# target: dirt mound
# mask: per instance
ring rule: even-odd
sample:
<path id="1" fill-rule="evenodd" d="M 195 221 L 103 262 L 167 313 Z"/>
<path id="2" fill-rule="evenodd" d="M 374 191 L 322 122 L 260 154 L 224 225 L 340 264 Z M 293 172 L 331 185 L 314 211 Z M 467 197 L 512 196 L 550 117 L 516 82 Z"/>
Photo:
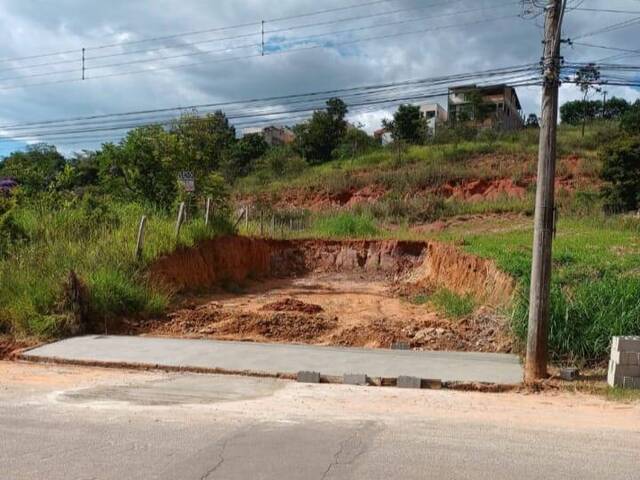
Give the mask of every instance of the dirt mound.
<path id="1" fill-rule="evenodd" d="M 472 202 L 476 202 L 486 200 L 494 200 L 502 197 L 513 198 L 525 198 L 527 191 L 527 184 L 524 182 L 517 182 L 509 178 L 504 179 L 478 180 L 465 181 L 461 183 L 448 183 L 439 188 L 437 193 L 447 198 L 452 198 Z"/>
<path id="2" fill-rule="evenodd" d="M 320 305 L 306 303 L 302 301 L 289 297 L 282 300 L 266 304 L 259 309 L 262 311 L 280 311 L 297 312 L 309 314 L 316 314 L 324 311 Z"/>
<path id="3" fill-rule="evenodd" d="M 330 318 L 320 315 L 312 315 L 294 312 L 255 312 L 226 308 L 215 301 L 196 308 L 177 311 L 169 315 L 166 321 L 155 321 L 145 326 L 145 330 L 157 335 L 196 337 L 209 337 L 223 339 L 237 339 L 259 341 L 296 342 L 309 342 L 320 337 L 336 326 L 336 319 Z"/>

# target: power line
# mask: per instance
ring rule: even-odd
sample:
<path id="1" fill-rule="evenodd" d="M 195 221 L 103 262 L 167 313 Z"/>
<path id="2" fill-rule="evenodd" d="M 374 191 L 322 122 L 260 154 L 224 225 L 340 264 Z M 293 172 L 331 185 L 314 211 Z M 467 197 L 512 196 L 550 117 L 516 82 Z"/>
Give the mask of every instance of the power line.
<path id="1" fill-rule="evenodd" d="M 153 66 L 140 70 L 134 70 L 122 72 L 117 72 L 99 75 L 85 76 L 86 80 L 128 75 L 148 73 L 165 70 L 171 70 L 189 67 L 219 63 L 223 63 L 254 58 L 285 54 L 300 51 L 305 51 L 322 48 L 326 48 L 326 45 L 316 45 L 296 48 L 289 48 L 285 50 L 269 52 L 263 55 L 259 53 L 251 55 L 232 57 L 221 59 L 197 62 L 193 62 L 184 64 L 158 67 Z M 461 27 L 471 26 L 490 22 L 513 18 L 518 18 L 518 15 L 507 15 L 503 16 L 483 19 L 465 23 L 459 23 L 422 29 L 375 36 L 340 42 L 333 42 L 330 47 L 335 47 L 349 45 L 367 41 L 391 38 Z M 73 79 L 64 79 L 45 82 L 4 86 L 0 86 L 0 90 L 4 90 L 65 83 L 71 83 L 84 80 L 77 78 Z"/>

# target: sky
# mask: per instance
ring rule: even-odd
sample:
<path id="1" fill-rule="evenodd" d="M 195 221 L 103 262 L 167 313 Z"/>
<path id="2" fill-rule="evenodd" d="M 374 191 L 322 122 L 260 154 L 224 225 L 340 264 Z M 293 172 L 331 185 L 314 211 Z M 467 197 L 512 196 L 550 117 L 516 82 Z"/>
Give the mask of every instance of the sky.
<path id="1" fill-rule="evenodd" d="M 522 17 L 522 2 L 503 0 L 323 0 L 113 0 L 106 2 L 79 0 L 0 0 L 0 135 L 6 125 L 52 119 L 277 96 L 455 74 L 537 62 L 542 54 L 541 18 Z M 573 38 L 612 24 L 640 16 L 640 3 L 636 0 L 571 0 L 570 5 L 582 8 L 568 11 L 562 37 Z M 119 139 L 115 133 L 108 132 L 73 140 L 49 139 L 44 136 L 23 139 L 4 136 L 0 143 L 0 157 L 35 141 L 50 141 L 65 153 L 100 147 L 101 142 Z M 581 41 L 597 45 L 635 49 L 640 28 L 640 23 L 588 37 Z M 601 48 L 563 44 L 564 61 L 593 61 L 619 53 Z M 393 107 L 351 114 L 349 120 L 362 124 L 369 133 L 379 127 L 382 119 L 391 115 Z M 540 88 L 535 86 L 517 88 L 524 114 L 540 112 Z M 608 96 L 617 95 L 633 100 L 639 97 L 637 88 L 606 86 Z M 561 103 L 581 96 L 576 86 L 564 85 L 561 89 Z M 261 56 L 261 20 L 265 20 L 265 56 Z M 638 64 L 640 55 L 619 59 L 619 63 Z M 85 81 L 82 80 L 81 48 L 85 47 Z M 625 13 L 589 10 L 616 9 Z M 446 106 L 446 97 L 435 99 Z M 55 52 L 68 53 L 44 56 Z"/>

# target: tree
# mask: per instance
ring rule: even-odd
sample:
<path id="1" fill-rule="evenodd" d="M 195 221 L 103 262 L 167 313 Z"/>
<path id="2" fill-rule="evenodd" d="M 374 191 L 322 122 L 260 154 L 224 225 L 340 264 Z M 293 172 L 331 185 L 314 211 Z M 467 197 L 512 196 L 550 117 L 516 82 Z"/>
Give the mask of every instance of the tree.
<path id="1" fill-rule="evenodd" d="M 602 114 L 603 118 L 608 119 L 619 119 L 628 111 L 631 106 L 627 100 L 620 98 L 616 97 L 612 97 L 606 101 L 602 109 Z"/>
<path id="2" fill-rule="evenodd" d="M 46 190 L 56 177 L 64 168 L 66 163 L 64 157 L 57 151 L 55 146 L 44 144 L 29 145 L 25 151 L 14 152 L 7 157 L 0 165 L 0 176 L 11 177 L 17 181 L 27 195 Z"/>
<path id="3" fill-rule="evenodd" d="M 240 177 L 246 176 L 253 170 L 255 161 L 266 153 L 269 147 L 262 135 L 255 133 L 245 135 L 238 140 L 228 152 L 228 154 L 223 161 L 222 169 L 227 179 L 232 181 Z"/>
<path id="4" fill-rule="evenodd" d="M 118 145 L 106 144 L 100 154 L 103 166 L 108 165 L 109 178 L 107 180 L 113 189 L 113 179 L 117 179 L 122 185 L 123 189 L 136 199 L 147 201 L 161 208 L 167 208 L 171 206 L 177 195 L 177 173 L 180 169 L 176 164 L 175 160 L 181 153 L 177 135 L 165 131 L 159 124 L 137 128 L 128 132 L 126 136 Z"/>
<path id="5" fill-rule="evenodd" d="M 640 100 L 637 100 L 633 105 L 629 107 L 621 117 L 620 126 L 622 130 L 626 133 L 631 135 L 635 135 L 640 134 Z"/>
<path id="6" fill-rule="evenodd" d="M 599 91 L 601 90 L 593 85 L 600 79 L 600 72 L 594 63 L 590 63 L 585 66 L 578 69 L 574 77 L 574 81 L 580 88 L 583 93 L 583 99 L 585 111 L 582 118 L 582 135 L 584 138 L 587 115 L 586 107 L 587 109 L 587 98 L 590 90 Z"/>
<path id="7" fill-rule="evenodd" d="M 347 124 L 345 117 L 348 111 L 346 104 L 340 98 L 331 98 L 326 103 L 328 109 L 321 111 L 315 111 L 312 116 L 311 120 L 305 123 L 297 125 L 294 129 L 296 136 L 295 145 L 296 149 L 308 163 L 313 164 L 323 163 L 331 159 L 335 149 L 340 143 L 347 129 Z"/>
<path id="8" fill-rule="evenodd" d="M 181 144 L 181 155 L 176 160 L 182 170 L 192 171 L 197 177 L 201 177 L 219 168 L 223 159 L 236 142 L 236 130 L 229 122 L 225 114 L 221 110 L 216 112 L 199 117 L 195 112 L 181 116 L 173 125 L 170 132 L 175 134 L 179 139 Z"/>
<path id="9" fill-rule="evenodd" d="M 605 147 L 602 154 L 603 166 L 600 177 L 608 183 L 602 190 L 606 208 L 611 211 L 626 211 L 640 208 L 640 137 L 635 137 L 618 139 Z"/>
<path id="10" fill-rule="evenodd" d="M 534 113 L 532 113 L 528 115 L 525 126 L 527 127 L 525 128 L 539 128 L 539 121 L 538 116 Z"/>
<path id="11" fill-rule="evenodd" d="M 412 144 L 422 144 L 426 140 L 427 134 L 427 121 L 419 106 L 410 105 L 400 105 L 394 115 L 392 121 L 383 120 L 383 127 L 391 132 L 394 141 L 400 141 Z"/>
<path id="12" fill-rule="evenodd" d="M 353 158 L 364 153 L 365 153 L 378 145 L 375 139 L 360 128 L 348 128 L 344 135 L 340 144 L 337 148 L 335 154 L 336 158 Z"/>

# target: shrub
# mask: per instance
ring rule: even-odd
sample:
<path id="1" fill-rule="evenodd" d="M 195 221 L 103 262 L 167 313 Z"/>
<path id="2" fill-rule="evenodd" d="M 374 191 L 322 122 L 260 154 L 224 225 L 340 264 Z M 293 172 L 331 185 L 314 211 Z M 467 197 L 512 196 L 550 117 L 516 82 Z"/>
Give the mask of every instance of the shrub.
<path id="1" fill-rule="evenodd" d="M 605 206 L 608 211 L 626 211 L 640 208 L 640 137 L 633 137 L 620 139 L 605 147 L 602 154 L 603 166 L 601 174 L 602 179 L 609 182 L 602 191 L 606 203 Z"/>
<path id="2" fill-rule="evenodd" d="M 328 237 L 345 237 L 349 238 L 358 237 L 369 237 L 377 234 L 378 230 L 372 217 L 364 214 L 360 215 L 348 212 L 331 216 L 321 217 L 314 222 L 313 229 L 323 236 Z"/>

